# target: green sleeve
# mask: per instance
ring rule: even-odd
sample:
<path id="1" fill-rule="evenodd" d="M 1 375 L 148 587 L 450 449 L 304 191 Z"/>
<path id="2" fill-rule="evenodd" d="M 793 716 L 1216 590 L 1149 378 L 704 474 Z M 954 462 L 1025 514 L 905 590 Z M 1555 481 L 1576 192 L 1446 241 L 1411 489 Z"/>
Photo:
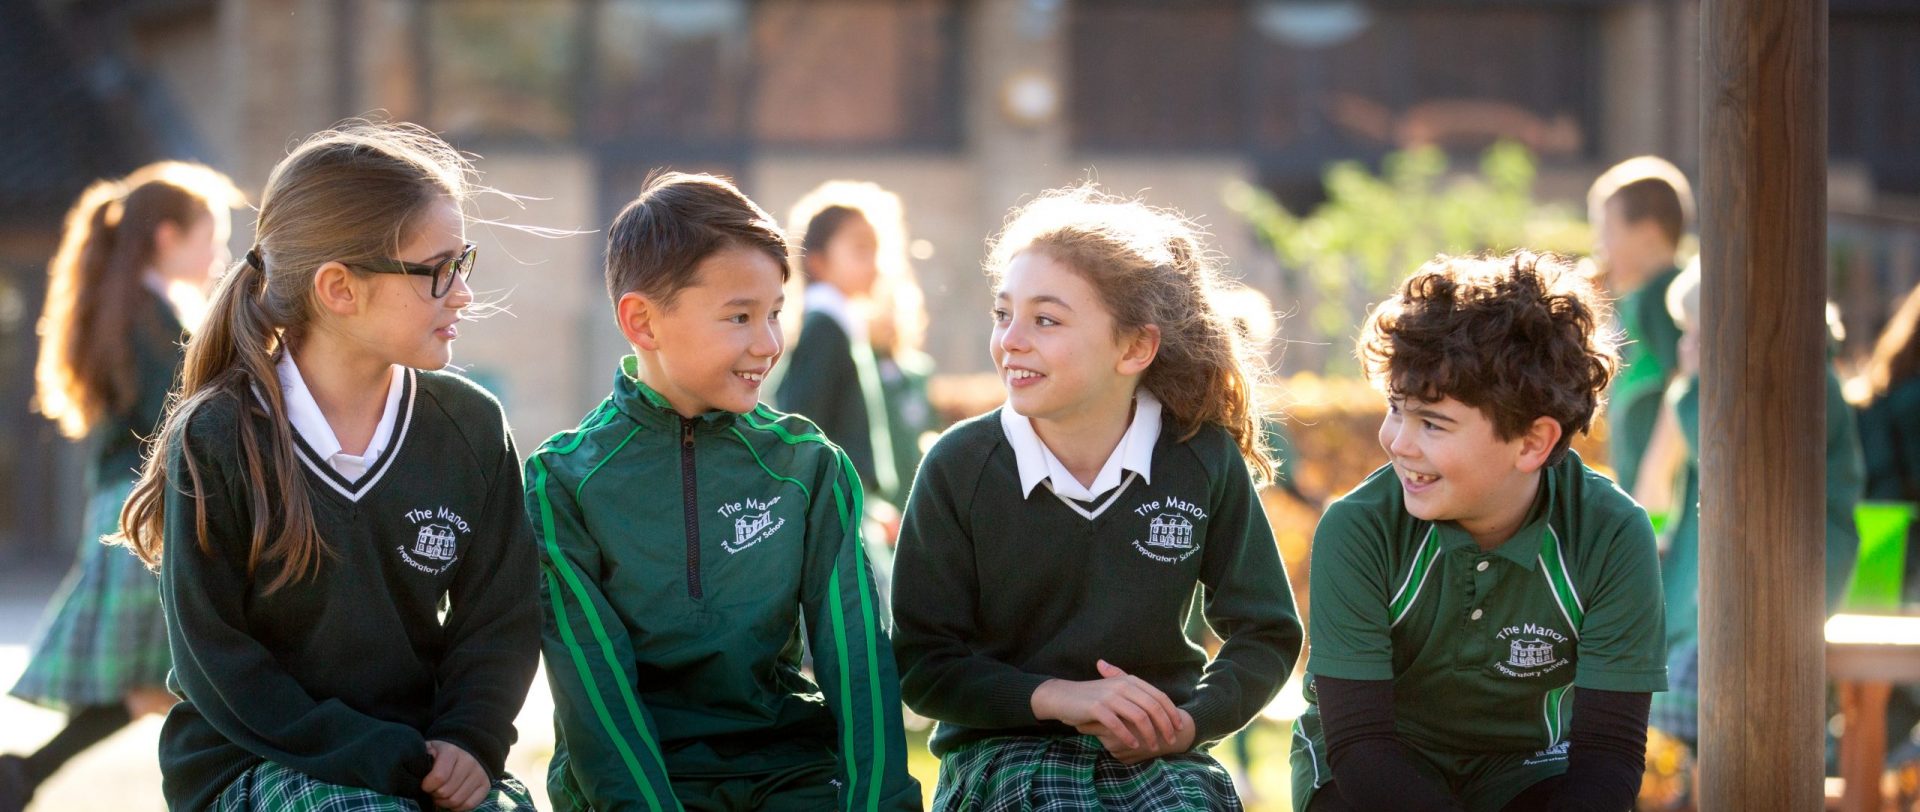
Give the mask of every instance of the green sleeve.
<path id="1" fill-rule="evenodd" d="M 908 772 L 897 672 L 892 649 L 885 632 L 861 538 L 863 488 L 846 455 L 827 443 L 820 443 L 822 468 L 810 486 L 805 561 L 801 589 L 801 602 L 819 684 L 839 726 L 839 762 L 844 783 L 840 790 L 841 810 L 920 810 L 922 798 L 919 786 Z"/>
<path id="2" fill-rule="evenodd" d="M 567 749 L 570 771 L 585 796 L 582 805 L 599 810 L 680 810 L 665 767 L 653 718 L 636 693 L 637 668 L 634 650 L 626 628 L 602 587 L 598 543 L 584 527 L 576 495 L 552 476 L 543 450 L 527 462 L 526 505 L 540 554 L 542 602 L 546 612 L 543 646 L 555 708 L 555 726 Z"/>
<path id="3" fill-rule="evenodd" d="M 1388 527 L 1366 506 L 1343 500 L 1330 506 L 1315 531 L 1310 560 L 1309 587 L 1312 601 L 1309 625 L 1309 672 L 1315 675 L 1354 680 L 1387 680 L 1393 677 L 1389 580 L 1394 573 L 1386 555 Z"/>
<path id="4" fill-rule="evenodd" d="M 1585 615 L 1578 627 L 1577 660 L 1574 681 L 1575 687 L 1622 692 L 1651 692 L 1667 690 L 1664 612 L 1657 551 L 1650 522 L 1643 511 L 1635 508 L 1615 527 L 1602 531 L 1609 539 L 1590 548 L 1597 554 L 1577 562 L 1576 583 L 1582 593 L 1574 599 Z"/>
<path id="5" fill-rule="evenodd" d="M 253 754 L 328 783 L 364 787 L 388 795 L 416 797 L 431 766 L 424 737 L 408 725 L 373 718 L 336 699 L 316 701 L 254 634 L 245 608 L 254 595 L 254 578 L 248 567 L 253 521 L 246 483 L 235 425 L 247 418 L 238 403 L 228 400 L 208 403 L 192 419 L 193 427 L 166 450 L 170 483 L 164 502 L 163 559 L 159 585 L 170 647 L 174 655 L 172 676 L 186 700 L 223 737 Z M 196 501 L 190 490 L 203 496 L 208 548 L 204 551 L 198 541 Z M 199 484 L 187 467 L 190 456 Z"/>
<path id="6" fill-rule="evenodd" d="M 538 599 L 538 559 L 522 498 L 522 475 L 515 446 L 502 418 L 499 445 L 491 450 L 496 454 L 484 511 L 486 526 L 499 531 L 476 546 L 462 559 L 448 594 L 448 611 L 442 626 L 446 649 L 439 662 L 434 716 L 426 738 L 451 742 L 474 756 L 495 779 L 504 774 L 506 756 L 517 735 L 512 722 L 521 708 L 538 664 L 542 622 Z"/>
<path id="7" fill-rule="evenodd" d="M 1677 374 L 1679 366 L 1678 346 L 1682 332 L 1667 307 L 1667 293 L 1678 273 L 1670 272 L 1646 287 L 1648 296 L 1641 300 L 1642 305 L 1639 320 L 1640 333 L 1634 337 L 1647 356 L 1652 358 L 1664 379 Z"/>
<path id="8" fill-rule="evenodd" d="M 1200 572 L 1206 621 L 1224 644 L 1203 673 L 1191 699 L 1181 706 L 1196 720 L 1196 745 L 1215 741 L 1247 725 L 1272 699 L 1285 682 L 1300 654 L 1304 633 L 1272 530 L 1247 469 L 1233 449 L 1227 449 L 1229 457 L 1212 486 L 1212 502 Z"/>
<path id="9" fill-rule="evenodd" d="M 1636 486 L 1639 465 L 1657 423 L 1662 393 L 1677 371 L 1680 331 L 1665 307 L 1666 291 L 1677 272 L 1668 271 L 1622 299 L 1620 311 L 1627 342 L 1622 350 L 1623 364 L 1615 380 L 1608 409 L 1609 441 L 1609 460 L 1621 489 L 1631 494 Z"/>
<path id="10" fill-rule="evenodd" d="M 1030 706 L 1034 691 L 1049 679 L 976 651 L 974 642 L 992 637 L 978 629 L 979 580 L 969 522 L 962 520 L 968 509 L 956 494 L 971 493 L 980 473 L 976 465 L 954 465 L 950 459 L 973 451 L 955 441 L 951 431 L 936 444 L 917 473 L 904 511 L 894 563 L 892 591 L 903 693 L 909 706 L 936 721 L 981 729 L 1028 727 L 1039 723 Z"/>

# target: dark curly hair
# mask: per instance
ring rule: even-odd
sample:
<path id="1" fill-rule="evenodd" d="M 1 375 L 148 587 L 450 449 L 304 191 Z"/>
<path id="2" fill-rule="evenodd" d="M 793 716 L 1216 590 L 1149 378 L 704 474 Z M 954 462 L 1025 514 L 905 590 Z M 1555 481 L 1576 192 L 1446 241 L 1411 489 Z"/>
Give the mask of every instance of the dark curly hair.
<path id="1" fill-rule="evenodd" d="M 1366 321 L 1357 348 L 1366 376 L 1391 396 L 1430 402 L 1451 397 L 1488 415 L 1501 440 L 1517 439 L 1541 415 L 1559 422 L 1563 434 L 1549 458 L 1549 465 L 1562 459 L 1575 433 L 1586 431 L 1618 366 L 1614 337 L 1599 330 L 1606 306 L 1592 283 L 1563 258 L 1520 251 L 1501 256 L 1438 256 L 1409 277 L 1394 297 L 1377 306 Z"/>

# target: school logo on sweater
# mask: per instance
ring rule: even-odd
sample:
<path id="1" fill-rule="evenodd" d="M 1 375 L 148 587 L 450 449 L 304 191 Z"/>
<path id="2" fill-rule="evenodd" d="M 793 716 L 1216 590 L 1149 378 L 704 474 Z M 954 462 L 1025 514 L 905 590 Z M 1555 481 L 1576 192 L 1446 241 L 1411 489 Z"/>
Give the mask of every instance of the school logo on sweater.
<path id="1" fill-rule="evenodd" d="M 403 518 L 416 526 L 416 532 L 410 544 L 400 544 L 395 550 L 404 563 L 422 573 L 437 575 L 448 569 L 457 560 L 461 535 L 470 534 L 471 528 L 461 516 L 444 506 L 434 509 L 416 509 L 407 511 Z"/>
<path id="2" fill-rule="evenodd" d="M 769 500 L 763 501 L 748 499 L 723 505 L 718 511 L 723 517 L 733 518 L 734 536 L 730 542 L 723 542 L 721 547 L 731 554 L 737 553 L 769 538 L 784 526 L 786 519 L 772 515 L 772 507 L 782 499 L 777 496 Z"/>
<path id="3" fill-rule="evenodd" d="M 1495 637 L 1508 643 L 1506 659 L 1494 667 L 1505 676 L 1520 678 L 1536 677 L 1558 670 L 1569 663 L 1560 656 L 1561 647 L 1568 643 L 1568 637 L 1557 630 L 1540 624 L 1526 623 L 1520 625 L 1504 627 Z"/>
<path id="4" fill-rule="evenodd" d="M 1195 533 L 1195 521 L 1204 521 L 1207 513 L 1203 508 L 1172 495 L 1143 503 L 1134 508 L 1136 515 L 1147 518 L 1145 539 L 1135 539 L 1132 545 L 1137 552 L 1150 559 L 1164 563 L 1177 563 L 1183 561 L 1199 549 Z"/>

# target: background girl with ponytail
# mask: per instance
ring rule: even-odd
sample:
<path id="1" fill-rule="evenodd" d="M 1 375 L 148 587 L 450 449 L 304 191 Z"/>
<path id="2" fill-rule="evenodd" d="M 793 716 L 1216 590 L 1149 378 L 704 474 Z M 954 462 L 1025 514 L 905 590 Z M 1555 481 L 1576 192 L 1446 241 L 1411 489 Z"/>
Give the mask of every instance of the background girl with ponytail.
<path id="1" fill-rule="evenodd" d="M 36 378 L 38 408 L 70 438 L 87 442 L 91 454 L 85 534 L 77 559 L 35 644 L 29 665 L 11 693 L 21 699 L 69 713 L 68 725 L 34 755 L 0 755 L 0 812 L 19 812 L 40 784 L 69 759 L 144 714 L 165 711 L 174 701 L 163 685 L 170 663 L 155 578 L 133 555 L 98 542 L 117 529 L 119 512 L 137 476 L 142 441 L 156 430 L 180 366 L 180 341 L 213 274 L 226 262 L 231 208 L 244 202 L 227 177 L 200 165 L 164 161 L 141 169 L 123 179 L 97 182 L 86 190 L 69 213 L 60 249 L 51 263 Z"/>
<path id="2" fill-rule="evenodd" d="M 461 207 L 473 189 L 467 161 L 431 134 L 413 127 L 359 124 L 310 137 L 274 169 L 260 204 L 256 245 L 220 284 L 206 326 L 189 343 L 178 401 L 122 517 L 128 543 L 159 570 L 179 702 L 162 729 L 159 753 L 167 804 L 174 810 L 303 810 L 530 809 L 525 788 L 503 772 L 516 715 L 534 673 L 540 637 L 534 548 L 522 506 L 518 457 L 497 400 L 464 378 L 442 372 L 472 293 L 466 282 L 475 262 Z"/>
<path id="3" fill-rule="evenodd" d="M 1202 749 L 1245 725 L 1275 695 L 1300 652 L 1303 629 L 1254 482 L 1272 474 L 1261 447 L 1258 370 L 1228 319 L 1215 310 L 1216 272 L 1189 223 L 1174 214 L 1081 188 L 1045 194 L 1019 211 L 997 240 L 989 261 L 995 289 L 991 354 L 1009 394 L 1006 406 L 950 429 L 929 452 L 911 489 L 899 544 L 894 580 L 895 644 L 906 704 L 939 723 L 930 746 L 941 759 L 936 810 L 1131 809 L 1240 809 L 1228 772 Z M 1211 660 L 1183 631 L 1198 586 L 1206 619 L 1225 644 Z"/>

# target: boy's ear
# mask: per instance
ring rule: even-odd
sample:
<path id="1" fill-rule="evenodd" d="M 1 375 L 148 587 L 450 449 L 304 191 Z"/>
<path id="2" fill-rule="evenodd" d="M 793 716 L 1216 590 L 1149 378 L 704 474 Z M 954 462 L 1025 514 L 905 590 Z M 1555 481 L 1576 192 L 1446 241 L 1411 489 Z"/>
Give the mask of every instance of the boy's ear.
<path id="1" fill-rule="evenodd" d="M 1161 338 L 1161 334 L 1157 325 L 1148 324 L 1133 333 L 1125 342 L 1123 354 L 1115 370 L 1124 375 L 1136 375 L 1144 373 L 1156 357 Z"/>
<path id="2" fill-rule="evenodd" d="M 654 351 L 659 348 L 659 341 L 655 331 L 657 318 L 663 311 L 656 302 L 637 292 L 630 291 L 622 295 L 616 303 L 616 315 L 620 331 L 629 344 L 641 350 Z"/>
<path id="3" fill-rule="evenodd" d="M 1526 429 L 1521 438 L 1521 446 L 1518 464 L 1523 472 L 1531 473 L 1545 466 L 1551 454 L 1559 442 L 1563 434 L 1563 429 L 1560 423 L 1551 417 L 1543 416 L 1536 418 Z"/>
<path id="4" fill-rule="evenodd" d="M 315 301 L 322 310 L 340 316 L 350 316 L 364 306 L 367 294 L 359 279 L 341 262 L 330 261 L 317 268 L 313 278 L 313 294 Z"/>

